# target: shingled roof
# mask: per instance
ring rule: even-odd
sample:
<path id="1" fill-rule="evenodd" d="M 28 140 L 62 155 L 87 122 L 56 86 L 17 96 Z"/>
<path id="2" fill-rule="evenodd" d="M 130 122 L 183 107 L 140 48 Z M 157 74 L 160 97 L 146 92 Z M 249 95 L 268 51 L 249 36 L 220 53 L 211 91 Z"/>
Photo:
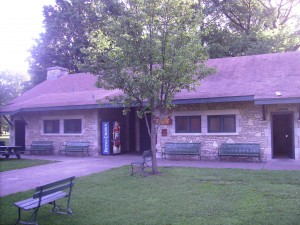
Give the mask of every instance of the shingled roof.
<path id="1" fill-rule="evenodd" d="M 212 66 L 217 68 L 217 72 L 201 81 L 201 85 L 197 87 L 195 92 L 182 91 L 176 95 L 175 99 L 179 100 L 187 100 L 195 102 L 210 101 L 217 101 L 225 98 L 233 100 L 245 99 L 254 100 L 257 104 L 272 103 L 276 104 L 286 102 L 300 102 L 300 52 L 289 52 L 287 53 L 278 53 L 248 56 L 212 59 L 207 62 L 207 66 Z M 281 95 L 276 95 L 276 93 Z"/>
<path id="2" fill-rule="evenodd" d="M 215 102 L 246 101 L 253 101 L 257 104 L 300 103 L 300 52 L 289 52 L 287 53 L 278 53 L 248 56 L 213 59 L 208 60 L 207 65 L 211 67 L 216 67 L 216 73 L 207 77 L 201 81 L 201 85 L 197 87 L 195 91 L 190 92 L 183 90 L 175 95 L 174 102 L 178 104 Z M 121 94 L 120 90 L 110 90 L 100 89 L 95 86 L 97 77 L 91 74 L 85 73 L 64 75 L 59 78 L 45 81 L 25 93 L 0 109 L 0 114 L 12 114 L 21 111 L 42 111 L 64 109 L 72 109 L 95 108 L 100 107 L 96 100 L 104 101 L 106 97 Z M 111 105 L 107 107 L 115 107 Z"/>

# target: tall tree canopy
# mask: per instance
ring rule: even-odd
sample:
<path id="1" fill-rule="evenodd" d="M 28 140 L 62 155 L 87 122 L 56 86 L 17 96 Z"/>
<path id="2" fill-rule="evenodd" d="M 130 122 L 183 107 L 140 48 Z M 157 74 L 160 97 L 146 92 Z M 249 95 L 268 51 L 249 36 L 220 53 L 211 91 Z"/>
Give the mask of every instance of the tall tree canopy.
<path id="1" fill-rule="evenodd" d="M 52 6 L 44 6 L 44 22 L 45 32 L 41 34 L 39 39 L 36 40 L 36 44 L 31 49 L 30 67 L 29 71 L 31 75 L 33 85 L 40 83 L 46 79 L 47 68 L 53 66 L 61 66 L 67 68 L 72 73 L 80 72 L 77 66 L 78 62 L 82 63 L 83 61 L 84 54 L 80 49 L 89 46 L 88 35 L 94 30 L 98 29 L 101 25 L 101 21 L 93 9 L 93 0 L 56 0 L 56 5 Z"/>
<path id="2" fill-rule="evenodd" d="M 129 107 L 136 105 L 139 109 L 138 113 L 140 117 L 150 114 L 154 117 L 161 115 L 167 111 L 171 106 L 175 94 L 183 89 L 190 89 L 199 82 L 202 77 L 209 73 L 209 69 L 204 66 L 206 55 L 201 43 L 201 33 L 200 26 L 202 18 L 201 8 L 196 0 L 120 0 L 118 5 L 124 9 L 122 15 L 114 15 L 110 17 L 105 34 L 101 31 L 92 35 L 93 46 L 87 49 L 87 56 L 85 62 L 90 64 L 85 64 L 89 70 L 100 75 L 98 85 L 107 89 L 121 89 L 126 94 L 112 100 Z M 152 172 L 157 174 L 156 155 L 156 143 L 155 143 L 158 126 L 152 118 L 151 122 L 151 130 L 148 123 L 148 129 L 151 140 L 151 146 L 153 155 Z M 97 63 L 99 58 L 102 58 L 102 64 Z M 102 5 L 98 8 L 102 11 Z"/>
<path id="3" fill-rule="evenodd" d="M 27 83 L 26 83 L 28 79 L 24 74 L 8 71 L 0 71 L 0 106 L 2 106 L 6 104 L 10 101 L 22 94 L 23 91 Z M 1 135 L 3 130 L 8 130 L 8 125 L 6 121 L 1 117 L 0 118 L 0 133 Z"/>
<path id="4" fill-rule="evenodd" d="M 4 105 L 6 104 L 10 101 L 22 94 L 23 91 L 27 83 L 28 77 L 26 77 L 26 75 L 19 73 L 8 71 L 0 71 L 0 105 Z"/>
<path id="5" fill-rule="evenodd" d="M 294 51 L 300 48 L 300 32 L 299 27 L 300 15 L 299 10 L 300 4 L 300 0 L 211 0 L 204 0 L 203 3 L 205 16 L 205 21 L 203 24 L 203 28 L 206 34 L 203 38 L 203 42 L 208 48 L 209 54 L 211 58 L 227 56 L 233 56 L 259 54 L 274 52 Z"/>
<path id="6" fill-rule="evenodd" d="M 207 49 L 210 58 L 256 54 L 285 51 L 294 51 L 300 48 L 300 35 L 299 24 L 300 20 L 299 5 L 300 0 L 197 0 L 197 7 L 202 9 L 203 19 L 198 21 L 202 34 L 202 43 Z M 125 16 L 126 12 L 126 8 L 116 0 L 56 0 L 56 5 L 52 6 L 46 6 L 44 9 L 44 21 L 45 31 L 36 42 L 31 50 L 30 65 L 30 72 L 33 85 L 36 85 L 46 79 L 46 68 L 53 66 L 61 66 L 69 69 L 70 73 L 80 72 L 78 64 L 90 63 L 85 58 L 89 53 L 81 50 L 89 48 L 94 49 L 94 53 L 102 51 L 104 49 L 95 49 L 95 42 L 90 41 L 94 38 L 99 38 L 99 35 L 103 37 L 103 42 L 106 42 L 106 36 L 110 34 L 111 23 L 110 18 L 113 16 Z M 104 55 L 98 54 L 97 66 L 101 65 Z"/>

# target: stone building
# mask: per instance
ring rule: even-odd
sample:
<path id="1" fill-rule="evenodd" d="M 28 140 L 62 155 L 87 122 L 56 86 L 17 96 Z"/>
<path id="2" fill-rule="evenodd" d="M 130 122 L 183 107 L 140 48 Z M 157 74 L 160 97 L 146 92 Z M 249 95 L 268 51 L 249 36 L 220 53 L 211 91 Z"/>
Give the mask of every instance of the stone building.
<path id="1" fill-rule="evenodd" d="M 160 127 L 157 139 L 158 155 L 165 142 L 202 142 L 201 158 L 211 160 L 217 158 L 220 143 L 259 143 L 263 160 L 282 158 L 300 159 L 300 52 L 289 52 L 208 60 L 207 65 L 216 68 L 216 73 L 202 80 L 200 86 L 197 86 L 195 91 L 189 92 L 183 90 L 174 97 L 175 108 L 165 117 Z M 140 152 L 150 148 L 150 141 L 147 132 L 145 122 L 137 118 L 134 107 L 126 117 L 122 113 L 122 108 L 106 103 L 106 97 L 120 95 L 120 90 L 110 91 L 95 87 L 97 77 L 91 74 L 68 74 L 65 68 L 53 67 L 48 70 L 47 80 L 33 88 L 0 109 L 0 115 L 5 116 L 10 115 L 11 133 L 11 144 L 22 145 L 28 145 L 35 140 L 53 140 L 55 146 L 54 153 L 58 154 L 60 145 L 67 141 L 89 141 L 92 155 L 100 155 L 103 150 L 103 123 L 109 122 L 111 134 L 113 122 L 118 121 L 121 127 L 121 153 Z"/>

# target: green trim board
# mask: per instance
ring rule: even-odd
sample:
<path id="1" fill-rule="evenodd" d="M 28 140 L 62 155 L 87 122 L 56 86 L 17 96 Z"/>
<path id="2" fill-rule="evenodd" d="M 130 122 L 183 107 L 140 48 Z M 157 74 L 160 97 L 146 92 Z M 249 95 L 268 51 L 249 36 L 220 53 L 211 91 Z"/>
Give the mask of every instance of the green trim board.
<path id="1" fill-rule="evenodd" d="M 260 105 L 277 104 L 295 104 L 300 103 L 300 98 L 298 97 L 296 98 L 272 98 L 260 99 L 256 99 L 254 100 L 255 104 L 256 105 Z"/>
<path id="2" fill-rule="evenodd" d="M 182 104 L 194 104 L 213 103 L 236 102 L 254 101 L 255 106 L 256 105 L 281 104 L 295 104 L 300 103 L 300 97 L 292 98 L 274 98 L 256 99 L 252 94 L 247 96 L 241 96 L 219 97 L 208 98 L 186 99 L 179 99 L 173 100 L 173 104 L 177 105 Z M 14 111 L 6 111 L 0 112 L 0 115 L 14 115 L 18 113 L 25 112 L 33 112 L 48 111 L 63 110 L 86 109 L 112 108 L 117 108 L 124 107 L 124 105 L 117 105 L 109 103 L 103 104 L 80 105 L 59 106 L 43 107 L 28 108 L 24 108 Z"/>

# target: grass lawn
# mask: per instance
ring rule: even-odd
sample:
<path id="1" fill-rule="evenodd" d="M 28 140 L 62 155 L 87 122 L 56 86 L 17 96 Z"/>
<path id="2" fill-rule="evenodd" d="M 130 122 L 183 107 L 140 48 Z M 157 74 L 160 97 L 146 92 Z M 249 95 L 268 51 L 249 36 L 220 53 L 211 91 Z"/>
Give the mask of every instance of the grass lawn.
<path id="1" fill-rule="evenodd" d="M 81 178 L 76 178 L 71 204 L 74 215 L 61 215 L 49 213 L 50 206 L 41 207 L 38 217 L 40 225 L 103 225 L 148 224 L 169 225 L 202 224 L 206 225 L 213 224 L 239 224 L 244 225 L 249 224 L 300 225 L 300 171 L 255 171 L 228 169 L 171 168 L 160 168 L 162 175 L 145 177 L 139 176 L 130 177 L 130 167 L 125 167 L 115 169 Z M 8 196 L 0 199 L 1 212 L 0 217 L 0 223 L 4 225 L 13 224 L 17 218 L 17 208 L 11 205 L 15 202 L 32 196 L 32 191 Z"/>
<path id="2" fill-rule="evenodd" d="M 3 158 L 0 158 L 0 172 L 2 172 L 11 170 L 24 168 L 29 167 L 46 164 L 57 162 L 58 161 L 43 160 L 39 160 L 21 159 L 11 158 L 7 159 Z"/>

